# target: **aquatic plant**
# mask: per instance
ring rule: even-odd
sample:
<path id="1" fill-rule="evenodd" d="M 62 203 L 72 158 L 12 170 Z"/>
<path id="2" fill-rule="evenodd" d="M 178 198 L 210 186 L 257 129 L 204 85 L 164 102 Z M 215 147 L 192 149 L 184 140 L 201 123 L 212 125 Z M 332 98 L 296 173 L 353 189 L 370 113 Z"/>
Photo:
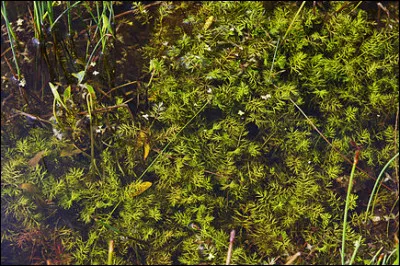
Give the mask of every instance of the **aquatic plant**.
<path id="1" fill-rule="evenodd" d="M 21 80 L 21 75 L 17 57 L 16 54 L 15 48 L 13 48 L 17 45 L 16 43 L 17 39 L 14 32 L 8 19 L 7 12 L 7 10 L 4 2 L 3 1 L 1 8 L 1 14 L 5 21 L 5 25 L 7 30 L 7 34 L 9 38 L 10 45 L 13 55 L 13 60 L 16 68 L 17 74 L 15 75 L 14 73 L 14 78 Z M 12 71 L 11 67 L 10 70 Z"/>
<path id="2" fill-rule="evenodd" d="M 201 264 L 254 264 L 281 263 L 323 264 L 376 262 L 380 253 L 388 264 L 395 260 L 398 207 L 398 150 L 398 23 L 390 15 L 379 19 L 386 24 L 378 26 L 357 3 L 333 2 L 312 5 L 307 3 L 217 2 L 154 2 L 152 13 L 141 3 L 133 4 L 136 21 L 152 27 L 148 42 L 137 49 L 147 62 L 134 81 L 116 77 L 123 85 L 101 88 L 86 72 L 98 46 L 114 34 L 117 44 L 123 38 L 111 26 L 114 6 L 83 2 L 83 6 L 97 26 L 95 30 L 101 37 L 86 44 L 86 56 L 81 68 L 68 74 L 76 78 L 51 82 L 49 107 L 57 121 L 52 126 L 57 136 L 48 128 L 34 128 L 23 138 L 6 127 L 1 139 L 12 142 L 2 147 L 2 213 L 7 225 L 1 232 L 8 245 L 18 242 L 18 231 L 47 230 L 58 233 L 63 252 L 76 264 Z M 118 91 L 127 84 L 134 86 L 128 97 Z M 374 201 L 375 212 L 369 212 L 372 196 L 376 197 Z M 377 194 L 373 184 L 381 184 L 382 188 Z M 115 79 L 105 74 L 105 83 Z M 388 176 L 382 183 L 383 169 Z M 135 108 L 127 108 L 128 100 Z"/>

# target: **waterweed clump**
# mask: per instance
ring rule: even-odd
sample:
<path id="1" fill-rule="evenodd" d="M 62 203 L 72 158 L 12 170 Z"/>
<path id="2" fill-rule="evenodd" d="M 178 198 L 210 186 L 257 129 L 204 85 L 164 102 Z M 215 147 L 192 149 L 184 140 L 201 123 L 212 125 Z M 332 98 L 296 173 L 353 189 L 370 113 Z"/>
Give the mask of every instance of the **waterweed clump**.
<path id="1" fill-rule="evenodd" d="M 393 218 L 381 223 L 363 222 L 367 196 L 374 178 L 386 162 L 397 152 L 398 136 L 396 117 L 398 110 L 398 25 L 389 19 L 386 26 L 379 28 L 367 17 L 367 13 L 355 5 L 329 4 L 326 10 L 303 5 L 299 7 L 292 3 L 277 3 L 273 8 L 258 2 L 204 2 L 195 6 L 182 2 L 165 3 L 158 7 L 150 41 L 140 51 L 148 63 L 140 92 L 148 104 L 132 118 L 126 108 L 117 108 L 107 116 L 108 124 L 115 127 L 111 134 L 93 136 L 95 156 L 85 156 L 81 153 L 60 156 L 69 143 L 36 130 L 27 139 L 19 140 L 5 157 L 15 166 L 1 166 L 9 178 L 4 179 L 4 198 L 12 196 L 11 202 L 1 206 L 7 218 L 22 221 L 22 229 L 48 224 L 56 217 L 61 219 L 64 211 L 73 211 L 76 215 L 63 223 L 65 251 L 71 254 L 73 263 L 106 263 L 108 240 L 114 240 L 113 263 L 196 264 L 201 263 L 224 264 L 229 246 L 229 231 L 237 230 L 231 258 L 231 264 L 259 264 L 274 261 L 284 263 L 292 254 L 303 253 L 297 260 L 302 263 L 339 263 L 347 176 L 352 166 L 342 156 L 352 158 L 354 151 L 350 142 L 362 145 L 358 166 L 365 171 L 356 171 L 354 188 L 349 200 L 349 225 L 347 229 L 346 262 L 351 258 L 353 243 L 362 237 L 355 262 L 363 263 L 380 249 L 387 254 L 394 248 L 393 233 L 398 229 L 398 222 Z M 394 217 L 398 211 L 394 206 L 393 194 L 398 197 L 396 162 L 386 170 L 391 179 L 380 192 L 376 205 L 380 217 Z M 36 208 L 34 200 L 22 198 L 18 185 L 29 182 L 37 186 L 44 201 L 53 202 L 47 211 Z M 27 162 L 42 150 L 50 151 L 33 171 L 28 169 Z M 315 126 L 327 137 L 334 149 L 320 136 L 298 110 L 295 104 L 304 111 Z M 95 106 L 86 108 L 84 101 L 75 112 L 87 112 L 102 108 L 96 101 Z M 71 127 L 77 122 L 60 115 L 60 124 Z M 106 121 L 105 116 L 93 116 L 92 128 Z M 12 241 L 16 237 L 9 231 L 3 233 Z M 21 209 L 28 210 L 30 215 L 21 215 Z M 25 175 L 17 167 L 30 170 Z M 89 166 L 94 157 L 96 168 Z"/>

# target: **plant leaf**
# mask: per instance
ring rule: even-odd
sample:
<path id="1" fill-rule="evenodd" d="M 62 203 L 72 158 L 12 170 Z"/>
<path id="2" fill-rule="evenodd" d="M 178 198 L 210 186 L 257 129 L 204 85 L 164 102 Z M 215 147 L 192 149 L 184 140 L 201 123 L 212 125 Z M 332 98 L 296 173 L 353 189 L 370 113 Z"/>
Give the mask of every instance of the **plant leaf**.
<path id="1" fill-rule="evenodd" d="M 81 71 L 77 73 L 72 73 L 72 75 L 78 79 L 78 84 L 80 84 L 83 80 L 85 76 L 85 71 L 83 71 L 85 70 Z"/>
<path id="2" fill-rule="evenodd" d="M 148 142 L 145 142 L 144 147 L 144 159 L 145 161 L 148 156 L 150 150 L 150 146 Z"/>
<path id="3" fill-rule="evenodd" d="M 75 145 L 71 144 L 68 145 L 64 148 L 66 149 L 61 150 L 60 155 L 60 157 L 72 156 L 78 154 L 82 153 L 82 150 L 78 149 Z"/>
<path id="4" fill-rule="evenodd" d="M 59 102 L 67 111 L 66 105 L 65 107 L 64 103 L 61 98 L 59 93 L 58 92 L 58 84 L 57 86 L 53 85 L 50 81 L 49 84 L 49 85 L 53 94 L 53 95 L 57 102 Z"/>
<path id="5" fill-rule="evenodd" d="M 205 23 L 203 28 L 205 31 L 210 27 L 214 20 L 214 16 L 210 16 L 206 21 L 206 23 Z"/>
<path id="6" fill-rule="evenodd" d="M 147 181 L 139 184 L 133 184 L 129 186 L 133 187 L 134 192 L 130 194 L 131 197 L 135 197 L 141 194 L 146 191 L 146 190 L 152 186 L 152 183 Z"/>
<path id="7" fill-rule="evenodd" d="M 71 85 L 69 85 L 65 90 L 63 95 L 64 103 L 66 103 L 66 102 L 71 96 Z"/>
<path id="8" fill-rule="evenodd" d="M 29 160 L 28 165 L 32 167 L 35 167 L 43 157 L 45 153 L 45 151 L 41 151 L 37 153 L 33 158 Z"/>

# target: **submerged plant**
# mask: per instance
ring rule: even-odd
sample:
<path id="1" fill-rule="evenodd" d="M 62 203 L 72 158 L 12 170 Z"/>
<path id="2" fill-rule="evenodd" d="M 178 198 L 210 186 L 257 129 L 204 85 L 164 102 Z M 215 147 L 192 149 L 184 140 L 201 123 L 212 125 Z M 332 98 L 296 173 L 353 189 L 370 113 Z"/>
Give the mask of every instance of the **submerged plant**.
<path id="1" fill-rule="evenodd" d="M 379 28 L 356 3 L 335 2 L 312 6 L 306 3 L 218 2 L 156 2 L 147 7 L 135 2 L 133 12 L 139 22 L 152 27 L 148 42 L 135 48 L 147 62 L 133 79 L 104 74 L 104 84 L 116 79 L 124 85 L 100 87 L 88 70 L 98 48 L 111 38 L 119 44 L 123 39 L 111 21 L 119 16 L 114 13 L 114 3 L 103 4 L 83 2 L 82 6 L 96 25 L 94 32 L 99 38 L 88 38 L 84 63 L 70 74 L 76 78 L 68 85 L 62 80 L 50 83 L 55 122 L 52 129 L 63 134 L 55 136 L 46 128 L 31 129 L 26 138 L 20 138 L 7 129 L 7 136 L 12 143 L 2 148 L 5 152 L 2 162 L 2 214 L 10 225 L 2 230 L 2 237 L 11 243 L 19 240 L 15 231 L 29 229 L 59 231 L 63 252 L 77 264 L 201 264 L 324 263 L 328 264 L 373 261 L 375 253 L 384 252 L 387 264 L 394 261 L 392 254 L 395 246 L 392 236 L 398 229 L 398 208 L 394 205 L 398 197 L 398 162 L 394 160 L 385 170 L 388 176 L 374 202 L 379 213 L 369 214 L 368 197 L 375 192 L 373 183 L 385 164 L 397 154 L 398 138 L 398 24 L 388 17 L 387 25 Z M 123 86 L 135 86 L 123 97 L 133 97 L 126 100 L 116 94 Z M 355 153 L 351 143 L 357 143 L 357 162 L 349 160 Z M 120 59 L 127 65 L 133 65 L 127 59 Z M 381 221 L 372 220 L 375 215 L 381 217 Z"/>

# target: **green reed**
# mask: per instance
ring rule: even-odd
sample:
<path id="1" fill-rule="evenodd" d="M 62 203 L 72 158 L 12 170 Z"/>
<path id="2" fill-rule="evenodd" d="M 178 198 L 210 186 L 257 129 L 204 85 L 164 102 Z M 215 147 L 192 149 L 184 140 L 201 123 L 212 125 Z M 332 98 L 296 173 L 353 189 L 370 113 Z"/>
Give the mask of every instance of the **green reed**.
<path id="1" fill-rule="evenodd" d="M 16 35 L 15 34 L 8 19 L 5 3 L 5 1 L 2 2 L 1 13 L 3 17 L 4 18 L 8 36 L 10 41 L 10 46 L 12 51 L 14 63 L 17 71 L 17 77 L 19 81 L 21 79 L 21 75 L 16 54 L 14 47 L 16 45 L 17 41 Z"/>

